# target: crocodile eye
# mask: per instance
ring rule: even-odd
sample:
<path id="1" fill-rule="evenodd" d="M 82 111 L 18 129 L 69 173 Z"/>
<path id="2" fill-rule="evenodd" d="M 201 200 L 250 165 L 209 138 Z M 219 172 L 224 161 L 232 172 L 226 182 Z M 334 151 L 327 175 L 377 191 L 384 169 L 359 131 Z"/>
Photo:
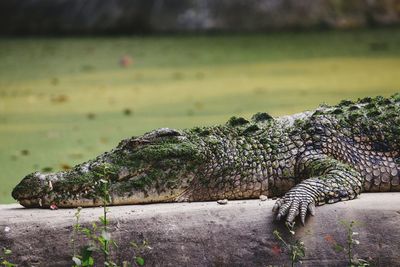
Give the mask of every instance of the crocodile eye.
<path id="1" fill-rule="evenodd" d="M 182 141 L 187 139 L 187 137 L 181 132 L 177 130 L 166 128 L 161 128 L 147 133 L 140 137 L 133 137 L 122 141 L 119 146 L 122 146 L 128 148 L 136 147 L 140 147 L 144 145 L 159 144 L 159 143 L 170 142 L 174 143 L 178 141 Z"/>
<path id="2" fill-rule="evenodd" d="M 168 137 L 172 137 L 183 136 L 182 133 L 176 130 L 167 128 L 161 128 L 149 133 L 148 136 L 151 137 L 157 138 Z"/>
<path id="3" fill-rule="evenodd" d="M 180 131 L 172 129 L 166 128 L 161 128 L 148 133 L 137 139 L 136 140 L 140 142 L 155 144 L 157 143 L 164 142 L 173 141 L 171 142 L 185 140 L 186 138 Z"/>

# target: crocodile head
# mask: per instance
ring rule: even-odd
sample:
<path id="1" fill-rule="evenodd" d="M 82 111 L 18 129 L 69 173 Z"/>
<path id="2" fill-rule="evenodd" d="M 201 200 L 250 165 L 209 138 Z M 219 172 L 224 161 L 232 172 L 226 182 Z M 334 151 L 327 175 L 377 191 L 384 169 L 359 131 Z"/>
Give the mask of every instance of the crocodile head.
<path id="1" fill-rule="evenodd" d="M 102 205 L 106 190 L 110 198 L 108 203 L 112 205 L 178 201 L 187 198 L 190 185 L 196 177 L 200 173 L 206 159 L 204 145 L 199 137 L 188 132 L 163 128 L 151 132 L 139 137 L 134 137 L 124 140 L 114 149 L 99 156 L 93 160 L 78 165 L 68 171 L 53 173 L 42 173 L 36 172 L 28 175 L 13 189 L 12 196 L 26 207 L 48 207 L 53 204 L 60 207 L 95 206 Z"/>

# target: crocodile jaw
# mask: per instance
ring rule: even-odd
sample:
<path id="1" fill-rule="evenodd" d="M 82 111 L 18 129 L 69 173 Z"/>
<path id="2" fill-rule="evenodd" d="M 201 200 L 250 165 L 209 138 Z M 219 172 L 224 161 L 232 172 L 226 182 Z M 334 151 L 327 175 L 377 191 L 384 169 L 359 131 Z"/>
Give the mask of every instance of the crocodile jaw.
<path id="1" fill-rule="evenodd" d="M 36 172 L 26 176 L 13 190 L 12 195 L 23 206 L 27 208 L 49 208 L 53 204 L 60 208 L 85 207 L 93 207 L 105 205 L 101 196 L 92 197 L 88 197 L 83 190 L 72 194 L 61 192 L 56 191 L 59 186 L 58 183 L 62 182 L 56 173 L 52 174 L 44 174 Z M 146 192 L 131 188 L 127 191 L 123 191 L 114 185 L 119 185 L 122 183 L 111 184 L 109 189 L 110 201 L 107 205 L 120 205 L 143 204 L 163 202 L 167 202 L 188 201 L 186 197 L 189 185 L 188 180 L 194 178 L 190 175 L 187 177 L 181 177 L 181 181 L 187 181 L 181 183 L 181 187 L 174 189 L 166 189 L 159 191 L 152 189 Z"/>
<path id="2" fill-rule="evenodd" d="M 180 196 L 181 194 L 172 195 L 168 193 L 164 193 L 159 195 L 151 195 L 144 198 L 142 195 L 138 194 L 131 196 L 125 196 L 115 195 L 111 197 L 111 202 L 106 205 L 125 205 L 146 204 L 153 203 L 170 202 L 174 202 L 184 200 Z M 100 199 L 79 198 L 77 199 L 67 199 L 60 202 L 57 205 L 58 208 L 91 207 L 96 207 L 104 205 L 104 204 Z M 18 200 L 21 205 L 27 208 L 49 208 L 53 203 L 52 199 L 45 197 L 39 198 L 23 198 Z"/>

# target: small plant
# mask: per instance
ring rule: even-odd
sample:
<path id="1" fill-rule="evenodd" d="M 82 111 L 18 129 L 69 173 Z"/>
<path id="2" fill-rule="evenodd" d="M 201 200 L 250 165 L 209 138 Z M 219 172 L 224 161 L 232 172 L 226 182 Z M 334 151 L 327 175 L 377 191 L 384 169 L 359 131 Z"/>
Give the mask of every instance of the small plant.
<path id="1" fill-rule="evenodd" d="M 101 198 L 103 206 L 103 215 L 99 217 L 100 227 L 94 222 L 92 225 L 91 229 L 86 227 L 82 227 L 79 222 L 80 216 L 80 208 L 78 208 L 75 214 L 76 222 L 74 226 L 73 236 L 72 240 L 74 257 L 73 255 L 74 266 L 94 266 L 94 259 L 92 255 L 94 251 L 99 251 L 103 254 L 105 266 L 117 266 L 117 264 L 110 260 L 111 248 L 110 243 L 116 247 L 117 247 L 116 243 L 111 239 L 111 235 L 108 228 L 109 222 L 107 218 L 107 215 L 109 211 L 108 206 L 110 203 L 109 185 L 108 181 L 104 179 L 99 179 L 96 191 Z M 89 241 L 89 245 L 85 246 L 81 249 L 81 255 L 77 255 L 75 243 L 78 231 L 79 232 L 83 233 Z"/>
<path id="2" fill-rule="evenodd" d="M 79 233 L 81 229 L 80 220 L 80 213 L 82 209 L 81 207 L 78 207 L 74 215 L 75 219 L 75 223 L 73 226 L 73 235 L 71 239 L 72 248 L 73 252 L 73 258 L 76 258 L 77 254 L 76 249 L 76 241 Z"/>
<path id="3" fill-rule="evenodd" d="M 151 248 L 146 240 L 145 240 L 140 244 L 135 243 L 137 242 L 131 241 L 130 243 L 132 247 L 135 254 L 133 258 L 137 265 L 142 266 L 143 266 L 145 262 L 143 257 L 141 256 L 144 252 L 146 250 Z"/>
<path id="4" fill-rule="evenodd" d="M 355 237 L 359 235 L 359 233 L 354 231 L 354 227 L 361 225 L 356 221 L 345 221 L 343 220 L 339 222 L 345 227 L 346 231 L 346 244 L 339 244 L 329 235 L 324 238 L 329 242 L 333 243 L 333 249 L 337 252 L 343 252 L 346 254 L 349 266 L 352 267 L 364 267 L 369 266 L 369 262 L 363 259 L 359 258 L 357 254 L 354 253 L 354 246 L 360 244 L 360 241 Z"/>
<path id="5" fill-rule="evenodd" d="M 108 175 L 112 174 L 108 167 L 106 165 L 97 175 L 104 178 L 99 179 L 96 185 L 96 195 L 101 198 L 103 209 L 103 215 L 99 217 L 99 226 L 94 222 L 92 223 L 91 228 L 87 227 L 82 227 L 80 223 L 80 216 L 81 208 L 78 208 L 74 216 L 75 218 L 75 223 L 73 229 L 73 236 L 71 240 L 73 252 L 73 256 L 72 259 L 74 263 L 73 267 L 86 267 L 95 266 L 95 261 L 93 256 L 93 252 L 98 251 L 103 255 L 104 261 L 104 266 L 109 267 L 120 267 L 117 263 L 112 260 L 112 247 L 118 248 L 117 243 L 112 238 L 109 229 L 109 222 L 108 217 L 109 209 L 108 207 L 111 202 L 111 197 L 109 191 L 109 186 Z M 130 243 L 134 252 L 133 262 L 140 266 L 143 266 L 145 262 L 144 258 L 141 256 L 145 249 L 149 249 L 147 241 L 143 241 L 143 243 L 139 245 L 134 242 Z M 88 244 L 81 248 L 80 254 L 77 253 L 76 246 L 76 241 L 79 233 L 81 233 L 89 240 Z M 123 261 L 121 266 L 126 267 L 131 266 L 129 261 Z"/>
<path id="6" fill-rule="evenodd" d="M 14 267 L 18 265 L 12 263 L 7 259 L 12 253 L 11 249 L 3 248 L 2 249 L 0 253 L 0 262 L 1 266 L 6 267 Z"/>
<path id="7" fill-rule="evenodd" d="M 116 264 L 109 260 L 109 256 L 111 252 L 110 243 L 117 247 L 116 243 L 111 239 L 111 235 L 108 229 L 108 225 L 109 223 L 107 219 L 107 215 L 109 211 L 108 206 L 111 202 L 111 198 L 109 192 L 109 184 L 107 180 L 101 179 L 99 181 L 99 192 L 102 199 L 103 207 L 103 216 L 99 217 L 99 219 L 102 225 L 102 230 L 101 235 L 96 238 L 100 244 L 100 248 L 104 256 L 105 266 L 116 266 Z"/>
<path id="8" fill-rule="evenodd" d="M 81 207 L 78 207 L 74 215 L 76 221 L 73 227 L 73 236 L 71 240 L 73 252 L 73 256 L 72 259 L 74 263 L 73 267 L 83 266 L 82 267 L 94 266 L 94 260 L 92 256 L 92 252 L 95 251 L 95 247 L 90 245 L 91 246 L 85 246 L 81 249 L 81 253 L 79 254 L 77 253 L 76 244 L 77 239 L 79 233 L 83 233 L 87 236 L 92 234 L 92 233 L 90 229 L 81 227 L 80 220 L 80 213 L 82 209 Z"/>
<path id="9" fill-rule="evenodd" d="M 274 236 L 280 241 L 283 246 L 289 253 L 291 264 L 292 267 L 296 265 L 296 263 L 302 263 L 301 260 L 305 255 L 305 248 L 304 244 L 301 240 L 295 239 L 292 240 L 294 241 L 285 241 L 281 234 L 277 229 L 273 233 Z M 295 233 L 292 227 L 288 226 L 288 229 L 293 238 L 295 234 Z"/>

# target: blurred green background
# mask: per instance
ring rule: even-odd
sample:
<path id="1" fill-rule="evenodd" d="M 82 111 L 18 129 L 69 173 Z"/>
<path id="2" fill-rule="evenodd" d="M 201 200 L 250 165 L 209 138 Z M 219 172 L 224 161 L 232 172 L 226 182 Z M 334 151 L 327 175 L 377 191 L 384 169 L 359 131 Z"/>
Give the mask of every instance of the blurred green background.
<path id="1" fill-rule="evenodd" d="M 275 116 L 299 112 L 314 108 L 322 103 L 334 104 L 340 100 L 379 95 L 388 96 L 398 91 L 400 87 L 400 29 L 393 29 L 311 32 L 228 35 L 178 35 L 155 37 L 149 37 L 11 38 L 0 38 L 0 203 L 13 203 L 10 193 L 13 187 L 26 174 L 34 171 L 67 169 L 75 164 L 89 159 L 116 146 L 121 139 L 161 127 L 187 128 L 197 125 L 210 125 L 224 123 L 232 115 L 249 117 L 257 111 L 266 111 Z"/>

